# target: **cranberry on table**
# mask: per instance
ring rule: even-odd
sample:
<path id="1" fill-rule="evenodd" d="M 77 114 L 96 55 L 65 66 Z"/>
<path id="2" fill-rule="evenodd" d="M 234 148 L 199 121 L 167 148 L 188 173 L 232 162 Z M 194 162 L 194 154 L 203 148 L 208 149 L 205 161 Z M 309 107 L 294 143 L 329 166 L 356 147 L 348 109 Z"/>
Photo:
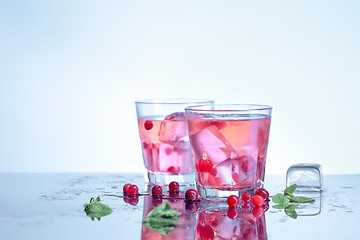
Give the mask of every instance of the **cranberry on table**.
<path id="1" fill-rule="evenodd" d="M 155 196 L 161 196 L 162 194 L 162 189 L 159 185 L 155 185 L 152 189 L 152 195 Z"/>
<path id="2" fill-rule="evenodd" d="M 197 212 L 198 208 L 198 202 L 189 201 L 185 203 L 185 208 L 187 211 L 188 212 L 193 213 Z"/>
<path id="3" fill-rule="evenodd" d="M 128 194 L 129 196 L 133 196 L 138 195 L 138 191 L 139 189 L 136 185 L 132 185 L 128 187 Z"/>
<path id="4" fill-rule="evenodd" d="M 244 192 L 241 197 L 241 200 L 246 203 L 252 202 L 251 201 L 253 196 L 251 196 L 253 195 L 247 192 Z"/>
<path id="5" fill-rule="evenodd" d="M 227 216 L 231 219 L 236 219 L 238 217 L 238 213 L 236 209 L 237 208 L 229 208 L 227 212 Z"/>
<path id="6" fill-rule="evenodd" d="M 138 204 L 139 200 L 140 199 L 136 196 L 137 197 L 130 198 L 129 197 L 128 202 L 130 205 L 134 205 L 134 206 Z"/>
<path id="7" fill-rule="evenodd" d="M 132 184 L 128 183 L 124 185 L 123 188 L 123 192 L 126 196 L 128 194 L 128 190 L 131 185 Z"/>
<path id="8" fill-rule="evenodd" d="M 178 192 L 179 190 L 179 183 L 175 181 L 174 181 L 170 183 L 169 186 L 169 191 L 174 192 Z"/>
<path id="9" fill-rule="evenodd" d="M 264 203 L 264 198 L 262 196 L 258 195 L 254 195 L 252 199 L 252 202 L 255 207 L 261 207 Z"/>
<path id="10" fill-rule="evenodd" d="M 194 189 L 188 189 L 185 194 L 185 199 L 191 201 L 197 200 L 198 198 L 198 194 L 196 190 Z"/>
<path id="11" fill-rule="evenodd" d="M 234 195 L 232 195 L 227 198 L 227 203 L 230 208 L 234 208 L 234 207 L 238 206 L 239 202 L 240 202 L 238 197 Z"/>
<path id="12" fill-rule="evenodd" d="M 256 190 L 255 194 L 258 195 L 262 196 L 264 199 L 265 200 L 269 200 L 269 193 L 266 189 L 262 188 L 260 188 Z"/>
<path id="13" fill-rule="evenodd" d="M 257 218 L 262 216 L 264 213 L 265 212 L 263 207 L 254 207 L 252 211 L 253 216 Z"/>
<path id="14" fill-rule="evenodd" d="M 147 130 L 151 130 L 153 128 L 153 124 L 152 121 L 146 121 L 144 124 L 144 128 Z"/>

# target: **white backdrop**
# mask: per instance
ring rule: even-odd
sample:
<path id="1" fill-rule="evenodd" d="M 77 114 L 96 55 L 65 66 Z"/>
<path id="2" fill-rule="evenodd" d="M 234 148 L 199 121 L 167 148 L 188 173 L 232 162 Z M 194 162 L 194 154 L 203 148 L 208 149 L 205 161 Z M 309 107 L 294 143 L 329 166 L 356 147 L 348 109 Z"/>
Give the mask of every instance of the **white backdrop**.
<path id="1" fill-rule="evenodd" d="M 360 1 L 192 1 L 43 1 L 0 1 L 0 172 L 141 172 L 143 167 L 134 101 L 138 99 L 158 97 L 193 97 L 214 99 L 219 103 L 255 103 L 268 104 L 274 106 L 267 163 L 267 173 L 284 174 L 290 165 L 297 162 L 314 162 L 322 164 L 325 174 L 348 173 L 360 173 L 360 160 L 358 155 L 360 128 L 360 82 Z"/>

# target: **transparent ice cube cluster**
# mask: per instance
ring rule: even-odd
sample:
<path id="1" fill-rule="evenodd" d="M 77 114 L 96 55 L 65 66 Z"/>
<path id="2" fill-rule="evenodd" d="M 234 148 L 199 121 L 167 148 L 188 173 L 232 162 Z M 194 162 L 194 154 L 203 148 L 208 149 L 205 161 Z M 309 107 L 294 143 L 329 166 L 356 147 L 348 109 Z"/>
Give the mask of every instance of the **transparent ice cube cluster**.
<path id="1" fill-rule="evenodd" d="M 289 186 L 293 184 L 297 184 L 297 188 L 296 191 L 321 191 L 323 186 L 322 168 L 320 164 L 312 163 L 298 163 L 300 164 L 295 164 L 289 167 L 287 171 L 286 178 L 286 186 Z"/>

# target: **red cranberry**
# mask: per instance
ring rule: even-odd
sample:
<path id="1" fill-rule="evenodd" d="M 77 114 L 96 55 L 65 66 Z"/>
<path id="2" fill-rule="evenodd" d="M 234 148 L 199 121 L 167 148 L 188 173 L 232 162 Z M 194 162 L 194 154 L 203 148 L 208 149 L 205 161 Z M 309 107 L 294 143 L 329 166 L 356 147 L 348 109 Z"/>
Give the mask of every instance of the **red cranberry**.
<path id="1" fill-rule="evenodd" d="M 178 173 L 177 169 L 173 166 L 170 166 L 167 170 L 167 172 L 174 174 L 177 174 Z"/>
<path id="2" fill-rule="evenodd" d="M 153 198 L 152 201 L 153 206 L 155 207 L 159 205 L 163 202 L 163 199 L 161 198 Z"/>
<path id="3" fill-rule="evenodd" d="M 241 197 L 241 200 L 246 203 L 249 203 L 251 201 L 252 197 L 252 195 L 250 193 L 246 192 L 244 192 Z"/>
<path id="4" fill-rule="evenodd" d="M 129 190 L 128 190 L 131 185 L 132 184 L 128 183 L 123 186 L 123 191 L 124 195 L 127 195 Z"/>
<path id="5" fill-rule="evenodd" d="M 188 212 L 193 213 L 197 212 L 198 208 L 198 203 L 196 202 L 186 202 L 185 207 L 185 208 L 187 211 Z"/>
<path id="6" fill-rule="evenodd" d="M 135 206 L 136 205 L 138 204 L 139 200 L 140 199 L 136 196 L 137 197 L 130 198 L 128 199 L 128 203 Z"/>
<path id="7" fill-rule="evenodd" d="M 153 124 L 152 121 L 146 121 L 144 124 L 144 128 L 147 130 L 151 130 L 153 128 Z"/>
<path id="8" fill-rule="evenodd" d="M 132 185 L 128 187 L 128 194 L 129 196 L 133 196 L 138 195 L 138 190 L 139 190 L 137 186 L 136 185 Z"/>
<path id="9" fill-rule="evenodd" d="M 264 210 L 263 207 L 254 207 L 252 211 L 253 216 L 257 218 L 262 216 L 264 214 Z"/>
<path id="10" fill-rule="evenodd" d="M 262 196 L 258 195 L 254 195 L 252 199 L 252 201 L 253 205 L 257 207 L 261 207 L 264 203 L 264 198 Z"/>
<path id="11" fill-rule="evenodd" d="M 227 203 L 230 208 L 234 208 L 234 207 L 238 206 L 239 202 L 240 202 L 238 197 L 234 195 L 232 195 L 227 198 Z"/>
<path id="12" fill-rule="evenodd" d="M 170 183 L 169 186 L 169 191 L 172 192 L 178 192 L 179 190 L 179 183 L 178 183 L 175 181 L 174 181 Z"/>
<path id="13" fill-rule="evenodd" d="M 185 194 L 185 199 L 190 201 L 197 200 L 198 198 L 198 194 L 196 190 L 194 189 L 188 189 Z"/>
<path id="14" fill-rule="evenodd" d="M 155 185 L 152 189 L 152 195 L 155 196 L 161 196 L 162 194 L 162 189 L 159 185 Z"/>
<path id="15" fill-rule="evenodd" d="M 210 172 L 212 170 L 213 166 L 212 162 L 210 160 L 204 159 L 202 159 L 198 161 L 198 171 L 203 172 Z"/>
<path id="16" fill-rule="evenodd" d="M 199 236 L 200 234 L 201 239 L 208 240 L 213 239 L 214 237 L 214 231 L 211 227 L 210 225 L 204 225 L 201 229 L 201 231 L 199 231 Z"/>
<path id="17" fill-rule="evenodd" d="M 238 213 L 236 209 L 237 208 L 229 208 L 227 212 L 227 216 L 231 219 L 236 219 L 238 217 Z"/>
<path id="18" fill-rule="evenodd" d="M 266 189 L 262 188 L 260 188 L 256 190 L 255 194 L 258 195 L 262 196 L 264 199 L 265 200 L 269 200 L 269 193 Z"/>

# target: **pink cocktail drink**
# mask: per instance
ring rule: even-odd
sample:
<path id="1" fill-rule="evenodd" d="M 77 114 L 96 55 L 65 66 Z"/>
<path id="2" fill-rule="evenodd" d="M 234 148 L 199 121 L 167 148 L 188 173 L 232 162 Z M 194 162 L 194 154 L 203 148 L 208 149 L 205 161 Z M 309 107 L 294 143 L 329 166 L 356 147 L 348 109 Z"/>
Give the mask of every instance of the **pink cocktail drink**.
<path id="1" fill-rule="evenodd" d="M 167 174 L 187 174 L 193 172 L 192 155 L 188 138 L 187 127 L 185 117 L 185 113 L 174 113 L 160 120 L 156 119 L 145 119 L 139 118 L 138 121 L 140 136 L 142 144 L 142 151 L 146 167 L 149 172 Z"/>
<path id="2" fill-rule="evenodd" d="M 194 157 L 197 177 L 197 182 L 201 195 L 202 190 L 237 191 L 250 191 L 262 185 L 264 180 L 265 172 L 266 155 L 268 143 L 271 117 L 270 113 L 263 114 L 259 113 L 246 114 L 240 111 L 208 110 L 199 111 L 190 109 L 186 111 L 188 115 L 187 121 L 189 130 L 189 136 Z M 214 197 L 219 195 L 215 193 Z"/>
<path id="3" fill-rule="evenodd" d="M 168 184 L 172 181 L 176 181 L 183 185 L 190 185 L 194 183 L 194 165 L 192 153 L 190 146 L 186 120 L 186 116 L 184 110 L 188 106 L 196 104 L 211 104 L 214 102 L 210 100 L 182 99 L 152 99 L 148 100 L 142 100 L 136 102 L 137 117 L 144 163 L 147 171 L 148 181 L 155 184 Z"/>

